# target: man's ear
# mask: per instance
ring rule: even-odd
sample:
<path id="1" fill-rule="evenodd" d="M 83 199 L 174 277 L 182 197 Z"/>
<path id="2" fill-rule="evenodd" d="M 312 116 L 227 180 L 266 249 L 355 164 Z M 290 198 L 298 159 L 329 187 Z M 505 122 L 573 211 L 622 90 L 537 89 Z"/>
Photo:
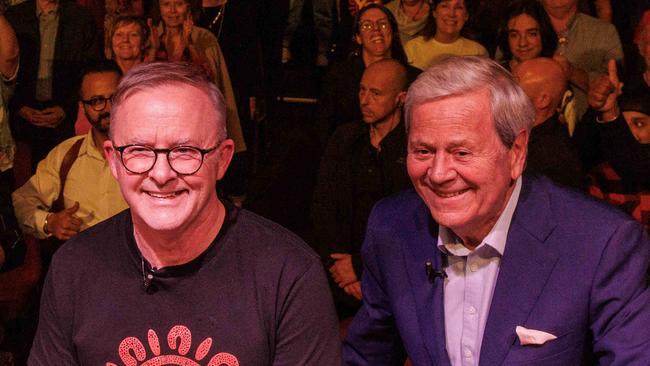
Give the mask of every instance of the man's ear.
<path id="1" fill-rule="evenodd" d="M 397 100 L 397 104 L 400 108 L 404 106 L 406 95 L 406 91 L 401 91 L 401 92 L 397 94 L 396 98 Z"/>
<path id="2" fill-rule="evenodd" d="M 516 136 L 512 146 L 508 152 L 511 166 L 511 179 L 516 180 L 522 174 L 525 167 L 527 152 L 527 148 L 529 136 L 529 132 L 526 130 L 521 130 Z"/>
<path id="3" fill-rule="evenodd" d="M 104 156 L 107 161 L 109 167 L 113 176 L 116 180 L 118 179 L 117 170 L 117 164 L 121 164 L 114 148 L 111 140 L 106 140 L 103 144 L 103 148 Z"/>
<path id="4" fill-rule="evenodd" d="M 537 96 L 533 101 L 533 102 L 535 106 L 538 110 L 542 110 L 548 108 L 552 101 L 552 98 L 547 94 L 549 93 L 544 92 Z"/>
<path id="5" fill-rule="evenodd" d="M 235 148 L 233 139 L 227 139 L 222 142 L 217 150 L 217 180 L 221 180 L 225 174 L 228 168 L 234 154 Z"/>
<path id="6" fill-rule="evenodd" d="M 359 34 L 355 34 L 354 38 L 357 43 L 357 44 L 362 45 L 362 43 L 361 38 Z"/>

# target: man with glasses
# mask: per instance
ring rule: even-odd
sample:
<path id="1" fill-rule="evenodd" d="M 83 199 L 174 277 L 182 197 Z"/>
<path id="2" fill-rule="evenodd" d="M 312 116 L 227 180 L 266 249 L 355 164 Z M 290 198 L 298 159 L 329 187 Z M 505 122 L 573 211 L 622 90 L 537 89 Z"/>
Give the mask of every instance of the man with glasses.
<path id="1" fill-rule="evenodd" d="M 324 271 L 319 259 L 300 239 L 281 227 L 249 212 L 238 209 L 219 199 L 214 186 L 225 174 L 234 152 L 234 142 L 226 136 L 225 107 L 222 95 L 198 67 L 181 63 L 148 63 L 133 67 L 121 82 L 115 94 L 109 139 L 104 144 L 104 152 L 130 209 L 74 237 L 55 255 L 44 287 L 39 324 L 29 361 L 31 365 L 195 364 L 214 365 L 340 365 L 340 345 L 335 314 Z"/>
<path id="2" fill-rule="evenodd" d="M 103 154 L 103 143 L 107 139 L 112 105 L 110 99 L 115 92 L 122 73 L 113 61 L 101 61 L 88 66 L 84 71 L 80 92 L 80 104 L 92 128 L 86 135 L 73 137 L 56 146 L 38 166 L 36 173 L 12 195 L 16 216 L 24 232 L 40 239 L 51 237 L 65 241 L 79 232 L 124 210 L 127 206 L 111 173 Z"/>

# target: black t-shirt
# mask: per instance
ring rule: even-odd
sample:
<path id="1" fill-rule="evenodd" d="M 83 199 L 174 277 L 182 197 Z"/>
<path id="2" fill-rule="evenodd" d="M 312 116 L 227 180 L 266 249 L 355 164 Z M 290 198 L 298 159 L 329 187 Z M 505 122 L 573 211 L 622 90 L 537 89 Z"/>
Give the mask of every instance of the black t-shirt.
<path id="1" fill-rule="evenodd" d="M 244 210 L 229 209 L 224 224 L 215 240 L 204 253 L 189 263 L 155 272 L 153 283 L 155 290 L 144 291 L 143 282 L 143 262 L 133 237 L 133 227 L 128 210 L 81 233 L 65 244 L 56 254 L 47 277 L 41 304 L 40 323 L 29 360 L 31 365 L 119 365 L 154 360 L 161 364 L 184 364 L 180 360 L 190 360 L 202 365 L 340 365 L 340 356 L 336 317 L 322 267 L 316 255 L 296 236 L 275 224 Z"/>

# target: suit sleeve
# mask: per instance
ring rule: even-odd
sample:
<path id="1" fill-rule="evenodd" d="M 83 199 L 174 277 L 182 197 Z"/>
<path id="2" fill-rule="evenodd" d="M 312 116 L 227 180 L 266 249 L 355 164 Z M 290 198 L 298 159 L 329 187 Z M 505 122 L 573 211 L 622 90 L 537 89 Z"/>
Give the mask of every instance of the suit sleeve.
<path id="1" fill-rule="evenodd" d="M 362 251 L 362 255 L 364 262 L 364 270 L 362 276 L 363 303 L 356 315 L 349 329 L 343 344 L 343 355 L 344 365 L 370 365 L 374 366 L 389 365 L 403 365 L 406 357 L 403 345 L 399 336 L 391 306 L 390 300 L 383 286 L 383 279 L 382 267 L 379 261 L 383 254 L 379 253 L 375 244 L 376 238 L 373 229 L 376 225 L 374 213 L 370 218 L 365 242 Z"/>
<path id="2" fill-rule="evenodd" d="M 627 221 L 620 225 L 610 238 L 603 252 L 593 281 L 590 310 L 591 326 L 594 339 L 594 353 L 599 359 L 599 364 L 614 365 L 650 365 L 650 292 L 647 281 L 647 276 L 650 259 L 650 238 L 635 221 Z"/>

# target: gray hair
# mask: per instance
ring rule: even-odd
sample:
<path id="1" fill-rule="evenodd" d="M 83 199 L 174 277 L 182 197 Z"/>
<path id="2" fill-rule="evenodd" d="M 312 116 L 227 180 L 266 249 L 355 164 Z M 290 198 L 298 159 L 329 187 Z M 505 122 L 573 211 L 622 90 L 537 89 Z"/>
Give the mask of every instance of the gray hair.
<path id="1" fill-rule="evenodd" d="M 447 97 L 460 95 L 485 90 L 489 92 L 492 119 L 497 133 L 501 141 L 508 149 L 512 147 L 516 136 L 521 130 L 531 130 L 535 117 L 535 109 L 530 100 L 508 72 L 494 61 L 483 57 L 472 56 L 450 57 L 424 71 L 409 88 L 405 104 L 406 128 L 408 132 L 412 112 L 415 107 Z"/>
<path id="2" fill-rule="evenodd" d="M 205 122 L 212 122 L 217 130 L 217 134 L 220 141 L 227 137 L 226 122 L 226 108 L 223 96 L 217 86 L 211 82 L 205 71 L 198 66 L 183 62 L 153 62 L 140 64 L 134 67 L 122 78 L 112 99 L 111 125 L 109 134 L 112 138 L 113 129 L 122 104 L 131 96 L 139 92 L 154 89 L 161 86 L 188 86 L 196 88 L 205 94 L 213 105 L 217 120 Z M 191 104 L 186 108 L 194 108 Z"/>

